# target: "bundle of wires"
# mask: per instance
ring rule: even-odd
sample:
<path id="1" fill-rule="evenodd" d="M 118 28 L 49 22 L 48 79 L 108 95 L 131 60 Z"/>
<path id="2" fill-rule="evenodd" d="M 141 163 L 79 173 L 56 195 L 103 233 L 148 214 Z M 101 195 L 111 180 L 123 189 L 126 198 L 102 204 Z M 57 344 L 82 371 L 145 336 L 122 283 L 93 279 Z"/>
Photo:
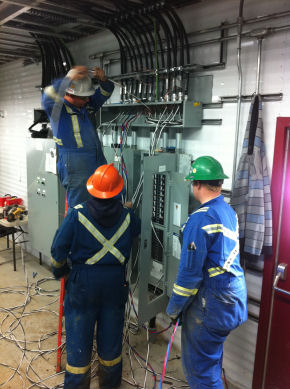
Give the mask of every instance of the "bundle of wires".
<path id="1" fill-rule="evenodd" d="M 175 111 L 172 110 L 165 119 L 162 120 L 162 119 L 164 115 L 167 110 L 167 107 L 165 107 L 157 122 L 154 133 L 153 134 L 151 143 L 149 149 L 149 155 L 154 155 L 155 150 L 158 146 L 160 139 L 160 138 L 165 127 L 168 126 L 172 125 L 181 124 L 178 122 L 174 122 L 174 119 L 180 108 L 179 106 Z M 148 117 L 146 121 L 150 123 L 151 122 L 152 124 L 152 118 Z M 159 134 L 157 135 L 158 131 L 159 129 Z"/>
<path id="2" fill-rule="evenodd" d="M 139 115 L 135 114 L 131 115 L 130 113 L 128 116 L 122 124 L 121 126 L 120 143 L 120 158 L 121 174 L 123 179 L 124 179 L 126 190 L 126 202 L 128 199 L 128 175 L 126 166 L 123 154 L 124 147 L 126 146 L 127 140 L 128 131 L 131 125 L 136 119 Z"/>
<path id="3" fill-rule="evenodd" d="M 166 370 L 169 358 L 170 353 L 172 346 L 174 337 L 179 323 L 179 319 L 178 318 L 174 328 L 172 335 L 169 341 L 167 351 L 165 356 L 163 368 L 162 375 L 161 379 L 159 383 L 158 389 L 160 389 L 162 388 L 162 384 L 164 380 Z"/>

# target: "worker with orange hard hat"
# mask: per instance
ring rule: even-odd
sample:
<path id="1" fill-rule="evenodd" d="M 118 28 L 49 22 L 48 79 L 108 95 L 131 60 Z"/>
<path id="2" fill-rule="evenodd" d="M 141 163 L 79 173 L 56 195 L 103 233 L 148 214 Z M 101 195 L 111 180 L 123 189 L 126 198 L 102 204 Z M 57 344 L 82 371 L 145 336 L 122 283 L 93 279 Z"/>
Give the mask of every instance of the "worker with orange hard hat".
<path id="1" fill-rule="evenodd" d="M 100 389 L 110 389 L 119 387 L 121 383 L 122 371 L 122 337 L 125 305 L 128 297 L 128 284 L 126 280 L 126 267 L 130 254 L 134 238 L 140 234 L 141 226 L 141 221 L 129 207 L 131 203 L 127 203 L 127 207 L 123 205 L 117 197 L 122 191 L 124 184 L 123 179 L 112 164 L 100 166 L 87 181 L 87 190 L 93 196 L 89 200 L 74 207 L 66 217 L 55 235 L 51 250 L 51 257 L 52 272 L 57 279 L 67 275 L 66 293 L 64 305 L 65 317 L 67 361 L 64 385 L 65 389 L 90 388 L 90 368 L 95 326 L 97 321 L 96 340 L 97 344 L 99 385 Z"/>

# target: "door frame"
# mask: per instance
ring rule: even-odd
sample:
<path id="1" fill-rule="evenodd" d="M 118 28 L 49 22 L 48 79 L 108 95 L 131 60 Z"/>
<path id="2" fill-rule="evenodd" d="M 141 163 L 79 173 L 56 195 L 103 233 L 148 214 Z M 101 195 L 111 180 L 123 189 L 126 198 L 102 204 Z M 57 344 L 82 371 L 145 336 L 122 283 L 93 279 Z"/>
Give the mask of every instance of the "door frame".
<path id="1" fill-rule="evenodd" d="M 263 383 L 264 371 L 266 367 L 267 347 L 267 343 L 270 344 L 268 338 L 271 334 L 269 327 L 272 315 L 271 311 L 273 308 L 273 302 L 274 295 L 273 284 L 275 276 L 276 265 L 275 260 L 277 244 L 277 237 L 279 221 L 279 212 L 281 204 L 281 192 L 276 188 L 280 188 L 283 180 L 284 157 L 287 135 L 287 129 L 290 128 L 290 117 L 278 117 L 277 120 L 272 174 L 271 187 L 271 193 L 273 213 L 273 253 L 271 256 L 265 257 L 264 264 L 262 289 L 257 339 L 252 389 L 263 389 Z"/>

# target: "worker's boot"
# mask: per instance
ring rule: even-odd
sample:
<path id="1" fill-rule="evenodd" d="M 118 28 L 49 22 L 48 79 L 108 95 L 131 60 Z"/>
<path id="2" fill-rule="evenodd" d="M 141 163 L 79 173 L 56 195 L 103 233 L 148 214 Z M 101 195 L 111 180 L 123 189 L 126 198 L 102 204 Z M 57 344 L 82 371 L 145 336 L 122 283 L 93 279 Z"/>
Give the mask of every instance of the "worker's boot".
<path id="1" fill-rule="evenodd" d="M 119 372 L 116 372 L 116 366 L 110 367 L 99 364 L 98 370 L 99 386 L 100 389 L 113 389 L 118 388 L 121 384 L 122 374 L 122 365 L 118 367 Z"/>

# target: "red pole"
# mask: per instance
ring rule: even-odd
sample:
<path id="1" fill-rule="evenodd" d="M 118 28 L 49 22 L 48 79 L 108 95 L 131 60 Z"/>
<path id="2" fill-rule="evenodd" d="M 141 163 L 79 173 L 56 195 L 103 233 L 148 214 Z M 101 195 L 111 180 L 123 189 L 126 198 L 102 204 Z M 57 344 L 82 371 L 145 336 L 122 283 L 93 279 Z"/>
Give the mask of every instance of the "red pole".
<path id="1" fill-rule="evenodd" d="M 58 346 L 57 353 L 57 362 L 56 371 L 57 373 L 61 371 L 61 356 L 62 346 L 61 348 L 62 340 L 62 324 L 64 307 L 63 303 L 65 292 L 65 280 L 63 277 L 61 280 L 60 296 L 59 303 L 59 316 L 58 331 L 58 335 L 57 348 Z"/>
<path id="2" fill-rule="evenodd" d="M 65 279 L 64 276 L 61 280 L 60 294 L 59 305 L 59 317 L 58 330 L 57 351 L 57 360 L 56 371 L 57 373 L 61 371 L 61 356 L 62 346 L 61 348 L 62 340 L 62 333 L 63 317 L 64 307 L 63 303 L 65 294 Z M 65 216 L 66 216 L 68 209 L 68 204 L 66 199 L 65 206 Z"/>

